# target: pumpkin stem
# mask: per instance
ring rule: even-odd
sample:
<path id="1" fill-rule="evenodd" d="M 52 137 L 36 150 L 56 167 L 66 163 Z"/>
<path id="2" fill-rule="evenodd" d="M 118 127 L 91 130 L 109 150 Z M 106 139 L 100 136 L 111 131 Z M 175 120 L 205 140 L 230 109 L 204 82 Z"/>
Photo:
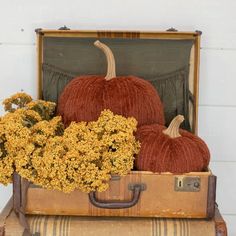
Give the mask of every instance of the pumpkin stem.
<path id="1" fill-rule="evenodd" d="M 167 135 L 172 138 L 174 138 L 181 137 L 181 136 L 179 132 L 179 128 L 181 124 L 184 120 L 184 116 L 180 115 L 177 115 L 171 122 L 169 125 L 167 129 L 163 130 L 163 133 Z"/>
<path id="2" fill-rule="evenodd" d="M 107 69 L 107 75 L 105 77 L 106 80 L 110 80 L 115 77 L 116 77 L 116 73 L 115 62 L 114 56 L 110 48 L 106 45 L 102 43 L 98 40 L 94 42 L 94 45 L 100 49 L 105 53 L 107 61 L 108 66 Z"/>

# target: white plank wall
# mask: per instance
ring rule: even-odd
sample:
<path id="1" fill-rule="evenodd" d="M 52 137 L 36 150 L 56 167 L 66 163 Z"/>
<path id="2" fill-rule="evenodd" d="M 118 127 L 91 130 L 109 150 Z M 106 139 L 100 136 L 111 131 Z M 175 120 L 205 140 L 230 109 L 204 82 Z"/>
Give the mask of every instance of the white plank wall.
<path id="1" fill-rule="evenodd" d="M 36 51 L 35 46 L 31 45 L 16 45 L 2 44 L 0 47 L 0 80 L 1 84 L 0 89 L 0 99 L 5 98 L 18 91 L 22 91 L 23 90 L 28 93 L 35 97 L 37 92 L 35 74 L 36 76 Z"/>
<path id="2" fill-rule="evenodd" d="M 235 136 L 236 130 L 234 123 L 236 119 L 236 38 L 236 0 L 208 0 L 202 1 L 190 0 L 128 0 L 124 1 L 116 0 L 104 0 L 94 1 L 70 0 L 66 1 L 58 0 L 42 0 L 38 1 L 26 0 L 0 0 L 0 100 L 15 92 L 23 90 L 36 97 L 36 78 L 35 28 L 58 28 L 65 25 L 73 29 L 93 29 L 162 30 L 172 27 L 182 30 L 203 30 L 202 40 L 200 82 L 199 130 L 199 134 L 209 145 L 212 155 L 211 168 L 218 177 L 217 192 L 217 199 L 220 209 L 228 224 L 229 236 L 236 235 L 235 223 L 236 219 L 236 191 L 235 187 L 236 181 L 236 159 L 235 152 L 236 140 Z M 11 186 L 7 187 L 0 186 L 0 210 L 4 205 L 11 193 Z M 0 112 L 3 112 L 1 107 Z"/>

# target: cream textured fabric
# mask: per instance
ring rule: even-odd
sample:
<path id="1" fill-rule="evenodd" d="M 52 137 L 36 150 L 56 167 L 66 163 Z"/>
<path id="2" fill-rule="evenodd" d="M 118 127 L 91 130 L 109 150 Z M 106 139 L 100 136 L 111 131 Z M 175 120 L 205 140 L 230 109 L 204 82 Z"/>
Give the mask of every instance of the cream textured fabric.
<path id="1" fill-rule="evenodd" d="M 41 236 L 124 236 L 189 236 L 215 236 L 215 224 L 213 220 L 212 221 L 179 219 L 138 218 L 125 218 L 83 217 L 61 216 L 29 216 L 28 218 L 31 230 L 32 233 L 39 232 Z M 20 225 L 15 214 L 12 212 L 6 221 L 5 236 L 19 236 L 23 234 L 23 229 Z"/>

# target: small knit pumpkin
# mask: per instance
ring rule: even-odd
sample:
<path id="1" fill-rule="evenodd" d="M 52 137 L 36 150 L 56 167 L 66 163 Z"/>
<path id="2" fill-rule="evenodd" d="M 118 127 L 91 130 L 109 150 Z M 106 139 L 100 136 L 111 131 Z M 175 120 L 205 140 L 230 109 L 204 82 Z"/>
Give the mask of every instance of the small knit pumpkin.
<path id="1" fill-rule="evenodd" d="M 109 47 L 97 40 L 94 45 L 102 50 L 105 54 L 107 59 L 108 67 L 106 76 L 98 75 L 93 75 L 81 76 L 74 79 L 66 86 L 59 98 L 58 105 L 58 114 L 62 116 L 64 124 L 68 126 L 71 121 L 92 121 L 97 120 L 102 110 L 107 109 L 111 110 L 113 113 L 125 116 L 126 117 L 134 117 L 138 121 L 138 125 L 157 123 L 164 125 L 164 113 L 162 104 L 158 94 L 153 86 L 148 81 L 134 76 L 116 76 L 115 65 L 115 60 L 112 52 Z"/>
<path id="2" fill-rule="evenodd" d="M 164 172 L 181 173 L 198 171 L 202 171 L 207 168 L 210 159 L 210 155 L 209 150 L 207 146 L 204 141 L 197 136 L 187 131 L 179 129 L 180 124 L 183 122 L 184 118 L 182 115 L 178 115 L 173 119 L 168 128 L 157 124 L 147 125 L 141 127 L 137 130 L 136 137 L 141 143 L 141 149 L 135 163 L 137 169 L 139 170 L 157 172 Z"/>

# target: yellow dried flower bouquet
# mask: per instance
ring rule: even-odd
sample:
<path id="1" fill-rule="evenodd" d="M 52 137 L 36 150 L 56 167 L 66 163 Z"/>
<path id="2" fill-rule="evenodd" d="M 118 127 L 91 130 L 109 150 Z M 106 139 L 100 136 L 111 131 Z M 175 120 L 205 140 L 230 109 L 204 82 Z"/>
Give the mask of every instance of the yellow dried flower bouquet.
<path id="1" fill-rule="evenodd" d="M 126 118 L 119 115 L 114 115 L 110 110 L 104 110 L 96 122 L 82 122 L 78 123 L 72 122 L 65 130 L 60 116 L 54 116 L 56 104 L 54 103 L 41 100 L 32 101 L 31 97 L 24 93 L 18 93 L 3 101 L 7 113 L 0 119 L 0 181 L 3 185 L 12 182 L 12 176 L 15 171 L 24 178 L 44 188 L 60 190 L 64 192 L 70 192 L 76 189 L 79 189 L 85 192 L 96 191 L 103 191 L 108 188 L 111 175 L 126 175 L 133 167 L 134 156 L 138 153 L 140 146 L 139 142 L 135 140 L 133 132 L 136 131 L 137 121 L 133 118 Z"/>

